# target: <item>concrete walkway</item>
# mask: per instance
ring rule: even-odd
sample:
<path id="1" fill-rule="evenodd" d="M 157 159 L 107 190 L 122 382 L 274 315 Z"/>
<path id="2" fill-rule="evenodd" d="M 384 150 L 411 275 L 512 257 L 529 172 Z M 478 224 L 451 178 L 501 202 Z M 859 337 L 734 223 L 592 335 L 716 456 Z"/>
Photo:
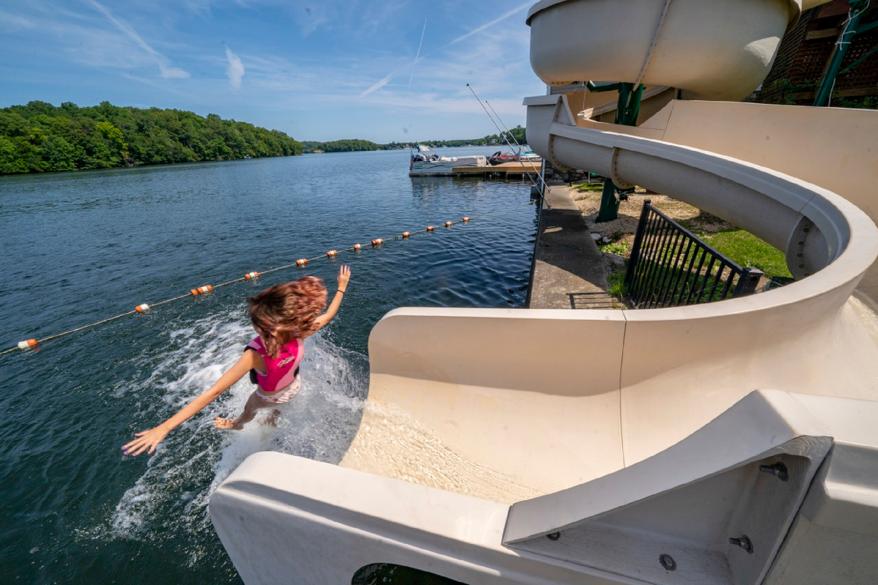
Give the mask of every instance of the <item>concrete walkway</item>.
<path id="1" fill-rule="evenodd" d="M 535 252 L 536 256 L 529 308 L 580 309 L 605 309 L 622 308 L 620 304 L 607 293 L 607 269 L 605 261 L 592 238 L 579 209 L 571 197 L 571 189 L 566 186 L 553 186 L 548 188 L 542 208 L 542 224 Z"/>

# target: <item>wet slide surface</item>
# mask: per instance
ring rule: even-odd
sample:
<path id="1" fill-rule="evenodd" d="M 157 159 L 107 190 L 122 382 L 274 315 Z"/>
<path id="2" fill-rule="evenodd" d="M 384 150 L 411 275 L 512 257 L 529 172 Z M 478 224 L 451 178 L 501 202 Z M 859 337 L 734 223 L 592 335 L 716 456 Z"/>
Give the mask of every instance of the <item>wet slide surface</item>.
<path id="1" fill-rule="evenodd" d="M 475 218 L 469 225 L 366 252 L 352 260 L 353 284 L 339 319 L 324 333 L 309 341 L 303 372 L 304 390 L 284 413 L 280 429 L 272 433 L 255 426 L 236 436 L 214 431 L 211 418 L 238 410 L 252 389 L 245 381 L 173 435 L 155 458 L 131 460 L 122 457 L 118 446 L 134 432 L 155 425 L 208 385 L 233 361 L 252 334 L 244 313 L 248 285 L 232 286 L 203 301 L 175 303 L 135 322 L 127 320 L 47 346 L 35 355 L 16 355 L 0 362 L 0 518 L 0 573 L 5 583 L 223 583 L 239 581 L 207 518 L 206 502 L 214 489 L 248 454 L 265 448 L 336 463 L 356 431 L 367 386 L 366 338 L 374 323 L 389 310 L 399 306 L 510 307 L 524 304 L 537 212 L 529 203 L 527 184 L 406 177 L 407 151 L 343 154 L 75 174 L 0 178 L 0 272 L 0 331 L 7 343 L 29 334 L 41 335 L 130 308 L 133 304 L 172 296 L 196 285 L 220 281 L 328 249 L 467 214 Z M 334 282 L 335 267 L 320 261 L 309 272 Z M 258 287 L 280 282 L 295 272 L 268 276 Z"/>

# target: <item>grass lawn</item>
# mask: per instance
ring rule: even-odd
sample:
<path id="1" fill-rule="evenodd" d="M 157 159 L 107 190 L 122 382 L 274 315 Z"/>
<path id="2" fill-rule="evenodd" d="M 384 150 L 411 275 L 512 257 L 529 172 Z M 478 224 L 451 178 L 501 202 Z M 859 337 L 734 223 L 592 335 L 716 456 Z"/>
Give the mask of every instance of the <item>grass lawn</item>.
<path id="1" fill-rule="evenodd" d="M 698 235 L 711 246 L 743 267 L 759 268 L 770 278 L 779 277 L 788 278 L 792 276 L 787 267 L 783 253 L 759 238 L 743 230 L 735 229 L 711 233 L 699 233 Z"/>
<path id="2" fill-rule="evenodd" d="M 615 271 L 607 275 L 608 288 L 607 293 L 621 301 L 624 297 L 625 291 L 624 282 L 626 273 L 623 271 Z"/>
<path id="3" fill-rule="evenodd" d="M 581 193 L 598 191 L 602 191 L 603 187 L 603 181 L 595 181 L 597 182 L 589 183 L 585 182 L 574 185 L 574 187 L 577 191 Z"/>

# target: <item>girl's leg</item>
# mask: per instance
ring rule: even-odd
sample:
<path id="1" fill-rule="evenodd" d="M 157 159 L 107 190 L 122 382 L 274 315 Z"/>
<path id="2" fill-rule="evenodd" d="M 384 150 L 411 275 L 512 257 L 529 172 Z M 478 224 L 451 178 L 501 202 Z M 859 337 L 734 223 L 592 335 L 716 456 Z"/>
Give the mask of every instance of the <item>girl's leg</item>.
<path id="1" fill-rule="evenodd" d="M 215 418 L 215 427 L 222 429 L 231 429 L 238 430 L 242 429 L 245 424 L 252 421 L 259 409 L 274 405 L 273 404 L 260 398 L 254 391 L 248 399 L 245 405 L 244 410 L 240 416 L 235 419 L 227 419 L 219 417 Z"/>

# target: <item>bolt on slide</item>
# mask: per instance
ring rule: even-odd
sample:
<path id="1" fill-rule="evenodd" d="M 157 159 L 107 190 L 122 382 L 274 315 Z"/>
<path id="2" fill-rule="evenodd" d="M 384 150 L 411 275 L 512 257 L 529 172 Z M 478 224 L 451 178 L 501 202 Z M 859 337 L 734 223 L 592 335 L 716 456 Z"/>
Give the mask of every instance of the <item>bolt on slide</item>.
<path id="1" fill-rule="evenodd" d="M 252 455 L 211 496 L 210 517 L 245 583 L 348 583 L 359 569 L 378 563 L 401 565 L 465 583 L 816 585 L 878 582 L 878 321 L 874 309 L 878 293 L 878 203 L 873 187 L 878 181 L 878 112 L 740 103 L 765 77 L 787 27 L 816 2 L 789 0 L 541 0 L 529 12 L 532 66 L 551 94 L 527 99 L 529 146 L 554 165 L 596 171 L 621 186 L 638 184 L 674 196 L 746 229 L 782 250 L 796 282 L 761 294 L 694 306 L 643 310 L 397 309 L 378 322 L 369 337 L 370 387 L 359 431 L 337 466 L 271 452 Z M 601 116 L 607 95 L 594 96 L 597 81 L 646 85 L 636 125 L 608 123 Z"/>

